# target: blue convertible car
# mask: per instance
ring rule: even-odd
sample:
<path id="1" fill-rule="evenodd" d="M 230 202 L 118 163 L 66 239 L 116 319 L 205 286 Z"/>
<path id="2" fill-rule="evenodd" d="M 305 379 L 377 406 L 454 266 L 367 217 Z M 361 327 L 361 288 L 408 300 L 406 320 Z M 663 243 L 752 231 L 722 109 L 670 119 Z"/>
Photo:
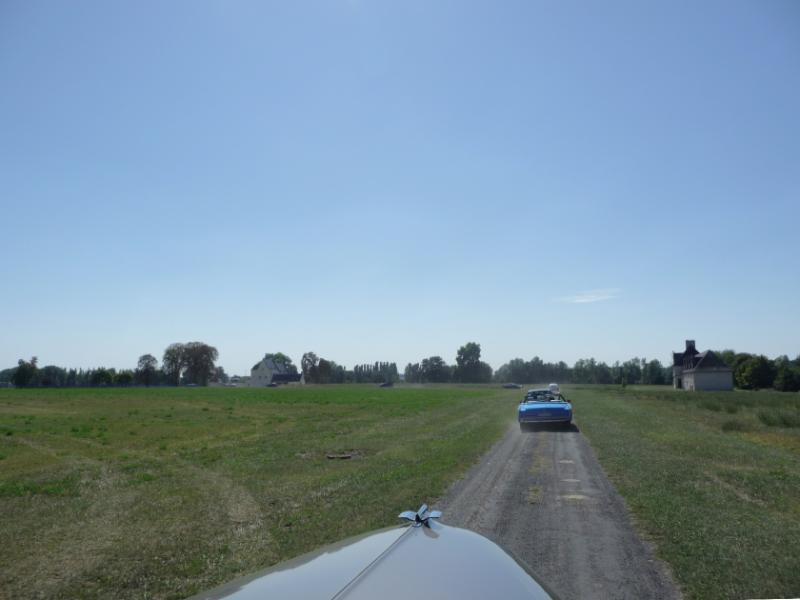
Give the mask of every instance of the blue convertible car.
<path id="1" fill-rule="evenodd" d="M 535 423 L 558 422 L 568 425 L 572 422 L 572 406 L 563 396 L 554 394 L 548 389 L 530 389 L 518 408 L 518 419 L 521 429 L 524 430 L 528 424 Z"/>

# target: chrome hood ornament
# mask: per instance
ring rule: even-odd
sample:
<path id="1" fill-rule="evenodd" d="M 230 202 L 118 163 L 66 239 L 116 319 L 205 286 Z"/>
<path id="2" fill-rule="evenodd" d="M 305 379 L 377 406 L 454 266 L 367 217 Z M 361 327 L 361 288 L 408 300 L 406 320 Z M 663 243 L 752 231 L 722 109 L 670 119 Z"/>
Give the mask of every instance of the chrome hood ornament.
<path id="1" fill-rule="evenodd" d="M 430 527 L 429 519 L 439 519 L 442 515 L 441 511 L 435 510 L 430 512 L 427 505 L 423 504 L 417 512 L 411 511 L 405 511 L 399 514 L 398 517 L 412 522 L 414 527 L 419 527 L 421 526 Z"/>

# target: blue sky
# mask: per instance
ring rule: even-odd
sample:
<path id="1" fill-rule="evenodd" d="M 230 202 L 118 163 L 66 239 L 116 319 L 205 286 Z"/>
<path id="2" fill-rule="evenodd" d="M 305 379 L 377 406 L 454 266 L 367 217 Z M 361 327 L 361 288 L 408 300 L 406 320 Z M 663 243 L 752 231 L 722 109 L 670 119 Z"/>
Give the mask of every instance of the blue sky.
<path id="1" fill-rule="evenodd" d="M 5 2 L 0 5 L 0 367 L 35 354 L 44 365 L 132 367 L 141 353 L 160 355 L 170 342 L 200 340 L 216 345 L 228 373 L 245 373 L 265 352 L 284 351 L 296 360 L 308 349 L 345 365 L 385 359 L 402 365 L 437 353 L 452 362 L 459 344 L 476 340 L 494 368 L 514 357 L 572 361 L 589 355 L 609 362 L 634 356 L 665 359 L 689 337 L 706 347 L 796 356 L 800 349 L 800 5 L 791 0 L 696 2 L 384 2 L 361 0 L 313 2 Z"/>

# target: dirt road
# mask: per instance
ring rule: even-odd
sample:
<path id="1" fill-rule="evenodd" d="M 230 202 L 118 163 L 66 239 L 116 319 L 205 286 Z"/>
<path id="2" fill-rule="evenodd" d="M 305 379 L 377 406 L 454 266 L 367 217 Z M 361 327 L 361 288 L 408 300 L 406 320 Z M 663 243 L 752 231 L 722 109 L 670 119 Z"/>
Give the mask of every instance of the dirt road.
<path id="1" fill-rule="evenodd" d="M 664 564 L 655 559 L 649 546 L 640 539 L 633 527 L 625 504 L 607 479 L 586 439 L 575 426 L 567 430 L 558 427 L 540 426 L 536 430 L 521 432 L 516 423 L 464 478 L 456 483 L 437 507 L 443 510 L 443 522 L 473 530 L 494 540 L 528 565 L 546 585 L 562 599 L 652 598 L 673 599 L 680 595 Z"/>

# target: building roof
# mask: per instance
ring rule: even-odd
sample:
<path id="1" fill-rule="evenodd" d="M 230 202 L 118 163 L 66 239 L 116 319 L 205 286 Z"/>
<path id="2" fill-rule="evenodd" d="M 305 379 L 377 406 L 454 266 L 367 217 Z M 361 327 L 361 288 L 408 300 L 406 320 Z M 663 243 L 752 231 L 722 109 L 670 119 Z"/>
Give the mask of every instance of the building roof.
<path id="1" fill-rule="evenodd" d="M 731 370 L 713 351 L 709 350 L 704 352 L 696 354 L 690 361 L 692 362 L 686 361 L 685 364 L 687 368 L 695 371 L 702 370 Z"/>
<path id="2" fill-rule="evenodd" d="M 274 374 L 278 374 L 287 373 L 286 366 L 282 363 L 277 363 L 271 358 L 266 358 L 266 357 L 260 361 L 253 366 L 251 370 L 254 370 L 258 368 L 263 364 L 267 368 L 271 370 Z"/>
<path id="3" fill-rule="evenodd" d="M 685 350 L 682 352 L 673 352 L 673 366 L 680 366 L 688 368 L 687 365 L 687 360 L 697 355 L 698 353 L 696 349 L 695 340 L 685 340 Z"/>

